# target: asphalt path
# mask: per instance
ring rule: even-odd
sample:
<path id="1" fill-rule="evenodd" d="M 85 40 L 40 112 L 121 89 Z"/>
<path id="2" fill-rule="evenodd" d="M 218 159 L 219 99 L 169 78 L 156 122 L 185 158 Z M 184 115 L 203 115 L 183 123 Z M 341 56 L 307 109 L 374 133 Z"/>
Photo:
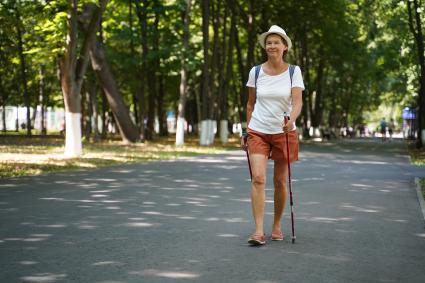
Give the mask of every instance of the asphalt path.
<path id="1" fill-rule="evenodd" d="M 248 246 L 246 240 L 254 229 L 249 196 L 250 188 L 249 175 L 244 153 L 240 151 L 231 151 L 223 154 L 183 158 L 173 161 L 164 161 L 111 167 L 102 169 L 51 174 L 42 176 L 0 180 L 0 282 L 80 282 L 113 283 L 136 282 L 255 282 L 259 283 L 292 282 L 425 282 L 425 228 L 414 185 L 414 177 L 425 177 L 423 168 L 411 166 L 402 141 L 382 143 L 377 140 L 347 141 L 334 143 L 306 144 L 301 145 L 300 161 L 293 165 L 293 188 L 295 193 L 296 243 L 291 244 L 289 209 L 288 205 L 282 225 L 287 238 L 281 242 L 269 242 L 263 247 L 255 248 Z M 271 229 L 273 204 L 272 175 L 268 175 L 265 227 Z"/>

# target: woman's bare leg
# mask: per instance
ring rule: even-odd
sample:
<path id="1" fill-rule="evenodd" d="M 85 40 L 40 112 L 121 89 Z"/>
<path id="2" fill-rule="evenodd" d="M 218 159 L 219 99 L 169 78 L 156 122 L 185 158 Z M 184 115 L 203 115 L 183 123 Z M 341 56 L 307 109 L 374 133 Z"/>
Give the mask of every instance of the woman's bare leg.
<path id="1" fill-rule="evenodd" d="M 281 221 L 285 207 L 287 195 L 286 184 L 288 168 L 287 166 L 287 162 L 283 160 L 279 161 L 275 161 L 274 164 L 274 219 L 272 228 L 272 232 L 281 232 Z"/>
<path id="2" fill-rule="evenodd" d="M 251 200 L 253 215 L 255 223 L 255 234 L 264 235 L 264 221 L 265 199 L 266 170 L 267 164 L 267 156 L 259 154 L 251 154 L 250 158 L 252 173 L 252 179 Z"/>

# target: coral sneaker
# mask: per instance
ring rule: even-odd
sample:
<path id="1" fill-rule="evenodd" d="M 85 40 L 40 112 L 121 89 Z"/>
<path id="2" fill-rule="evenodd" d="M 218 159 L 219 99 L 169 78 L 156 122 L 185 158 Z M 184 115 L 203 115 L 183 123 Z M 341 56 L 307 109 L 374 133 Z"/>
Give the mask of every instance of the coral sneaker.
<path id="1" fill-rule="evenodd" d="M 252 246 L 260 246 L 266 244 L 266 239 L 265 235 L 253 234 L 252 234 L 248 240 L 248 243 Z"/>

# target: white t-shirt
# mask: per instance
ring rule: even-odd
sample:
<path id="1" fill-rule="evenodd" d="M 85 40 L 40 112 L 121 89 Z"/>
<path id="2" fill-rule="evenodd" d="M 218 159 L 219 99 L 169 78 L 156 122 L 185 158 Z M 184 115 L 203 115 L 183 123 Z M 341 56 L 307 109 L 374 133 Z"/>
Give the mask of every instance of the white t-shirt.
<path id="1" fill-rule="evenodd" d="M 274 134 L 283 133 L 284 113 L 290 114 L 292 110 L 291 85 L 289 70 L 289 67 L 285 72 L 274 76 L 266 74 L 261 66 L 257 80 L 256 101 L 254 109 L 248 127 L 253 130 L 267 134 Z M 292 87 L 301 87 L 304 91 L 304 84 L 300 68 L 296 65 L 292 79 Z M 255 88 L 255 66 L 250 70 L 248 82 L 247 82 L 246 86 Z"/>

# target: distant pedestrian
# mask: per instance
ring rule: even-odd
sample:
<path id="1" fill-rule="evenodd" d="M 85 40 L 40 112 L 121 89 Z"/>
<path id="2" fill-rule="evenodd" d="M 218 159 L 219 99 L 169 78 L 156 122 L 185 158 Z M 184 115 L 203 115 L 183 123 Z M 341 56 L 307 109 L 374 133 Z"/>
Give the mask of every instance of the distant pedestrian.
<path id="1" fill-rule="evenodd" d="M 247 84 L 248 89 L 247 118 L 248 127 L 247 132 L 247 144 L 243 145 L 245 150 L 248 150 L 252 172 L 251 198 L 255 230 L 247 242 L 253 245 L 262 245 L 266 243 L 263 225 L 264 221 L 266 174 L 268 159 L 274 160 L 274 219 L 271 234 L 271 240 L 283 240 L 284 236 L 281 229 L 281 221 L 287 197 L 286 185 L 288 174 L 287 160 L 291 162 L 298 160 L 298 136 L 295 123 L 302 109 L 302 93 L 304 85 L 300 68 L 296 65 L 291 81 L 289 64 L 285 60 L 285 56 L 292 46 L 291 40 L 280 26 L 273 25 L 269 30 L 259 36 L 259 43 L 265 50 L 267 54 L 267 61 L 262 64 L 256 80 L 255 67 L 251 69 Z M 286 150 L 286 132 L 289 137 L 290 154 L 288 158 Z M 289 120 L 285 125 L 284 121 L 285 113 L 289 115 Z"/>
<path id="2" fill-rule="evenodd" d="M 66 130 L 66 125 L 65 118 L 63 118 L 62 120 L 61 118 L 60 125 L 60 135 L 65 136 Z"/>
<path id="3" fill-rule="evenodd" d="M 394 124 L 394 120 L 395 119 L 391 118 L 389 123 L 388 124 L 388 130 L 390 141 L 392 140 L 394 129 L 395 125 Z"/>
<path id="4" fill-rule="evenodd" d="M 382 141 L 385 141 L 386 140 L 386 136 L 387 124 L 385 118 L 382 118 L 380 122 L 380 127 L 381 137 Z"/>

